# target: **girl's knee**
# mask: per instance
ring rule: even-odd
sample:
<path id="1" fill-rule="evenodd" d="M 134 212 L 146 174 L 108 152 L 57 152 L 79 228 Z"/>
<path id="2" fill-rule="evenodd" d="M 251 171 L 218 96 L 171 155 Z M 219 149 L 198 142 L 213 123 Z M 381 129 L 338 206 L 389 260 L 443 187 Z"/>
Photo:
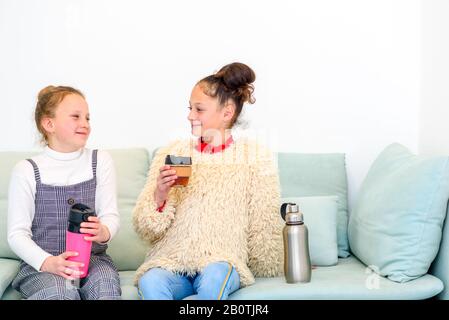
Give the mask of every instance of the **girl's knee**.
<path id="1" fill-rule="evenodd" d="M 167 271 L 163 269 L 159 268 L 154 268 L 149 270 L 142 275 L 139 280 L 139 285 L 145 286 L 152 285 L 158 286 L 160 285 L 164 285 L 170 273 Z"/>
<path id="2" fill-rule="evenodd" d="M 227 299 L 228 295 L 238 289 L 240 284 L 240 279 L 238 274 L 234 267 L 229 263 L 223 262 L 210 263 L 204 270 L 197 285 L 198 294 L 200 299 L 208 300 L 212 299 L 216 300 Z"/>
<path id="3" fill-rule="evenodd" d="M 112 273 L 108 275 L 97 275 L 91 279 L 88 279 L 80 289 L 82 299 L 87 300 L 112 300 L 121 299 L 122 290 L 120 284 L 120 279 L 118 275 Z"/>
<path id="4" fill-rule="evenodd" d="M 144 300 L 154 300 L 169 299 L 173 299 L 170 288 L 168 278 L 171 274 L 170 272 L 160 268 L 153 268 L 148 271 L 143 275 L 142 275 L 138 281 L 138 288 L 139 296 Z"/>
<path id="5" fill-rule="evenodd" d="M 233 268 L 233 267 L 230 263 L 226 262 L 213 262 L 215 263 L 211 263 L 205 267 L 202 273 L 203 273 L 203 277 L 205 277 L 213 281 L 221 281 L 227 277 L 225 276 L 229 276 Z"/>

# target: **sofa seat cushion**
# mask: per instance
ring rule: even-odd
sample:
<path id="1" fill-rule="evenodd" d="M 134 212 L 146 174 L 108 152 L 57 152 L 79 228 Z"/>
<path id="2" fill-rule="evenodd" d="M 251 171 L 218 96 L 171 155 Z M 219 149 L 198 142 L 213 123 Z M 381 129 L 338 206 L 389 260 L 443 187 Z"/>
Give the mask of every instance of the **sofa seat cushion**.
<path id="1" fill-rule="evenodd" d="M 323 267 L 318 267 L 312 271 L 312 280 L 308 283 L 287 284 L 283 277 L 271 278 L 257 278 L 254 285 L 239 290 L 230 296 L 229 299 L 260 300 L 266 299 L 273 300 L 287 300 L 296 299 L 300 300 L 315 299 L 333 300 L 340 299 L 347 299 L 351 300 L 362 299 L 393 299 L 397 300 L 406 299 L 424 299 L 432 297 L 436 295 L 443 290 L 443 283 L 437 278 L 428 274 L 407 283 L 399 283 L 392 281 L 373 272 L 353 256 L 343 259 L 339 259 L 337 266 Z"/>
<path id="2" fill-rule="evenodd" d="M 437 278 L 428 274 L 407 283 L 399 283 L 392 281 L 373 272 L 352 255 L 351 257 L 340 259 L 336 266 L 326 267 L 318 267 L 312 271 L 312 282 L 305 284 L 287 284 L 283 277 L 269 278 L 256 278 L 255 284 L 239 290 L 228 297 L 232 300 L 296 300 L 319 299 L 327 300 L 334 299 L 347 299 L 351 300 L 362 299 L 392 299 L 396 300 L 423 299 L 433 297 L 443 290 L 443 283 Z M 120 273 L 122 292 L 122 298 L 128 300 L 139 299 L 137 288 L 133 285 L 134 271 L 125 271 Z"/>
<path id="3" fill-rule="evenodd" d="M 10 286 L 12 285 L 9 285 L 1 297 L 1 300 L 21 300 L 22 298 L 21 294 L 17 291 Z"/>
<path id="4" fill-rule="evenodd" d="M 140 298 L 138 294 L 138 289 L 134 285 L 134 281 L 135 271 L 121 271 L 119 272 L 120 278 L 120 282 L 122 290 L 122 299 L 127 300 L 139 300 Z"/>
<path id="5" fill-rule="evenodd" d="M 5 290 L 6 290 L 17 274 L 19 270 L 19 261 L 11 259 L 6 259 L 0 258 L 0 297 L 2 296 Z"/>
<path id="6" fill-rule="evenodd" d="M 256 284 L 239 290 L 230 296 L 230 300 L 294 300 L 321 299 L 325 300 L 336 299 L 347 299 L 351 300 L 362 299 L 392 299 L 397 300 L 402 299 L 406 300 L 413 299 L 426 299 L 436 295 L 443 290 L 443 284 L 437 277 L 427 274 L 417 279 L 404 283 L 397 283 L 380 276 L 373 272 L 352 256 L 344 259 L 339 259 L 339 263 L 335 266 L 327 267 L 319 267 L 312 272 L 312 282 L 305 284 L 287 284 L 283 277 L 269 278 L 256 278 Z M 122 299 L 127 300 L 139 300 L 137 288 L 133 284 L 135 271 L 119 271 L 122 290 Z M 9 286 L 2 297 L 3 300 L 20 299 L 20 294 Z"/>

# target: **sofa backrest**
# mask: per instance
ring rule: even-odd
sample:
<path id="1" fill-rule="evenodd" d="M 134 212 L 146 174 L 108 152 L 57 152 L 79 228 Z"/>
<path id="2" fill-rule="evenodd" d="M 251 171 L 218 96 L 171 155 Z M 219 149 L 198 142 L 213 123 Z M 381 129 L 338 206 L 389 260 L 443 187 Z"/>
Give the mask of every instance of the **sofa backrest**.
<path id="1" fill-rule="evenodd" d="M 12 251 L 9 247 L 7 240 L 7 229 L 8 189 L 11 174 L 12 170 L 16 163 L 24 159 L 29 158 L 36 154 L 36 152 L 0 152 L 0 258 L 19 259 Z"/>
<path id="2" fill-rule="evenodd" d="M 113 159 L 116 170 L 117 178 L 117 199 L 120 216 L 120 229 L 109 245 L 108 252 L 116 265 L 119 271 L 136 270 L 142 263 L 148 250 L 148 246 L 143 242 L 140 239 L 133 229 L 132 220 L 132 211 L 139 195 L 145 184 L 150 162 L 150 156 L 148 150 L 143 149 L 124 149 L 108 150 Z"/>
<path id="3" fill-rule="evenodd" d="M 132 211 L 137 198 L 145 183 L 151 159 L 156 150 L 150 153 L 145 149 L 133 149 L 122 149 L 108 150 L 114 161 L 117 175 L 118 195 L 118 204 L 121 220 L 121 227 L 115 238 L 111 241 L 108 251 L 120 271 L 129 270 L 135 270 L 143 261 L 148 248 L 138 237 L 132 227 Z M 282 197 L 333 195 L 339 195 L 339 213 L 343 218 L 347 218 L 347 195 L 346 174 L 344 154 L 317 154 L 279 153 L 276 158 L 278 163 L 281 183 Z M 11 170 L 18 161 L 31 156 L 37 153 L 15 152 L 0 152 L 0 222 L 0 257 L 18 259 L 16 255 L 9 249 L 6 238 L 7 192 Z M 347 224 L 343 219 L 340 223 Z"/>
<path id="4" fill-rule="evenodd" d="M 348 214 L 347 197 L 347 179 L 345 159 L 345 154 L 340 153 L 318 154 L 290 153 L 278 153 L 277 158 L 281 187 L 282 197 L 330 196 L 338 196 L 337 229 L 338 253 L 339 257 L 345 257 L 349 256 L 349 247 L 347 235 Z"/>

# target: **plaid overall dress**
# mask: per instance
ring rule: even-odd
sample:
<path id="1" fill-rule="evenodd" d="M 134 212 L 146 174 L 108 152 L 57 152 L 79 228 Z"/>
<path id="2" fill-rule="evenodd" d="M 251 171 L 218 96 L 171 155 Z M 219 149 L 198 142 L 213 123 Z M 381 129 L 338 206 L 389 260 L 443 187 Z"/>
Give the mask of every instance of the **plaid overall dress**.
<path id="1" fill-rule="evenodd" d="M 103 245 L 93 242 L 88 277 L 78 280 L 78 287 L 73 285 L 73 281 L 68 280 L 58 275 L 46 272 L 39 272 L 22 260 L 19 272 L 12 284 L 13 288 L 21 293 L 25 299 L 40 299 L 75 300 L 84 299 L 88 300 L 105 299 L 121 299 L 121 293 L 120 282 L 118 272 L 111 259 L 106 253 L 107 245 Z M 45 251 L 55 256 L 65 253 L 66 233 L 68 225 L 68 217 L 71 206 L 76 203 L 83 203 L 95 209 L 96 180 L 97 150 L 92 150 L 92 161 L 93 179 L 67 186 L 50 186 L 42 183 L 38 167 L 32 159 L 26 159 L 33 165 L 36 184 L 35 207 L 35 214 L 32 224 L 32 240 Z"/>

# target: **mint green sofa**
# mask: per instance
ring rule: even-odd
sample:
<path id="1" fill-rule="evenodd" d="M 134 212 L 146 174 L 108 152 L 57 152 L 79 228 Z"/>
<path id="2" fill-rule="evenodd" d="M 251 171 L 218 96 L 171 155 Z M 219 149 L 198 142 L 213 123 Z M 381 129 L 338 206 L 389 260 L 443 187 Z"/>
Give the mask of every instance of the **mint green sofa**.
<path id="1" fill-rule="evenodd" d="M 427 299 L 432 298 L 449 299 L 449 256 L 449 229 L 446 218 L 440 251 L 427 275 L 405 283 L 397 283 L 373 273 L 353 255 L 339 259 L 337 265 L 328 267 L 319 267 L 313 270 L 311 282 L 306 284 L 287 284 L 283 277 L 271 278 L 257 278 L 254 285 L 239 290 L 230 296 L 230 299 L 407 299 Z M 119 150 L 109 150 L 115 162 L 118 184 L 118 203 L 121 216 L 121 229 L 110 245 L 108 251 L 120 271 L 123 299 L 138 299 L 137 289 L 133 285 L 134 272 L 143 261 L 147 250 L 146 245 L 140 241 L 132 226 L 132 210 L 145 181 L 152 155 L 147 149 L 123 149 Z M 286 197 L 293 196 L 339 195 L 339 212 L 347 215 L 347 190 L 345 160 L 344 154 L 317 154 L 281 153 L 277 157 L 281 181 L 282 195 Z M 20 294 L 11 288 L 11 282 L 17 274 L 19 263 L 18 257 L 9 249 L 6 236 L 7 195 L 10 172 L 15 163 L 34 154 L 22 152 L 0 152 L 0 296 L 2 300 L 20 299 Z"/>

